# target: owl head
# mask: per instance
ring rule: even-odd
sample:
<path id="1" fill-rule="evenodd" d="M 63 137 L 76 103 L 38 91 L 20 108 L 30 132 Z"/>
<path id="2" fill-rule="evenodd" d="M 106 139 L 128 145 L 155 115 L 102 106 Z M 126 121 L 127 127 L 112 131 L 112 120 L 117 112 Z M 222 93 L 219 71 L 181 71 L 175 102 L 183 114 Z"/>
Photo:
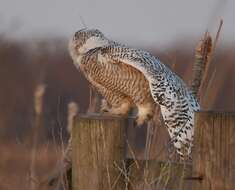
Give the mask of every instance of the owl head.
<path id="1" fill-rule="evenodd" d="M 109 42 L 107 38 L 103 35 L 103 33 L 96 29 L 81 29 L 75 33 L 70 41 L 69 46 L 69 50 L 72 57 L 77 56 L 84 54 L 90 50 L 94 48 L 101 47 L 107 45 Z"/>

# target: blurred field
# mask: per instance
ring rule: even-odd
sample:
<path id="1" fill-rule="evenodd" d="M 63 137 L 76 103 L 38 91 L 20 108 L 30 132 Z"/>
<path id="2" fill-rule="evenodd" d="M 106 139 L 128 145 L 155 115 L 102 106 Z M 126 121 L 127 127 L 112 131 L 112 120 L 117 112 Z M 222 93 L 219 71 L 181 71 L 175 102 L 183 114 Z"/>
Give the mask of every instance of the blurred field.
<path id="1" fill-rule="evenodd" d="M 47 86 L 44 96 L 42 116 L 43 122 L 39 131 L 38 140 L 36 148 L 36 161 L 35 172 L 37 177 L 36 181 L 45 176 L 54 168 L 61 154 L 61 147 L 62 142 L 66 144 L 68 137 L 66 129 L 67 123 L 67 106 L 69 102 L 73 101 L 78 103 L 80 112 L 86 112 L 89 100 L 89 91 L 88 84 L 79 71 L 76 70 L 72 63 L 67 51 L 67 40 L 63 39 L 49 39 L 25 41 L 12 41 L 2 36 L 0 38 L 0 153 L 0 189 L 7 190 L 11 190 L 15 189 L 22 190 L 28 189 L 32 179 L 29 178 L 32 144 L 33 140 L 32 135 L 35 129 L 34 93 L 38 84 L 43 83 Z M 206 94 L 207 106 L 203 109 L 209 109 L 235 111 L 235 66 L 235 46 L 224 46 L 217 48 L 212 64 L 213 68 L 210 72 L 213 76 Z M 165 63 L 171 67 L 188 83 L 190 82 L 194 57 L 194 48 L 196 44 L 178 42 L 167 49 L 159 51 L 152 49 L 148 50 L 156 55 Z"/>
<path id="2" fill-rule="evenodd" d="M 30 144 L 19 144 L 15 142 L 9 143 L 5 143 L 1 142 L 0 148 L 1 152 L 0 167 L 0 190 L 26 189 L 30 189 L 30 184 L 34 182 L 37 187 L 39 185 L 39 181 L 42 179 L 52 171 L 56 164 L 58 159 L 61 155 L 61 150 L 57 145 L 47 144 L 41 145 L 37 147 L 35 164 L 36 162 L 36 179 L 32 179 L 30 176 L 30 167 L 31 159 L 30 152 L 31 148 Z"/>

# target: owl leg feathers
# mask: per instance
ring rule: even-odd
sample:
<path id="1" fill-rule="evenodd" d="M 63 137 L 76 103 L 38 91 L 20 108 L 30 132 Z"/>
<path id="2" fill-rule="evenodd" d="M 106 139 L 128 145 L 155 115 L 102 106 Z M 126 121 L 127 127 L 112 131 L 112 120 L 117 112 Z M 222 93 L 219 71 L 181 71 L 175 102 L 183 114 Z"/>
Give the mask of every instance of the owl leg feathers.
<path id="1" fill-rule="evenodd" d="M 102 101 L 100 110 L 103 114 L 105 112 L 109 114 L 120 115 L 127 115 L 132 105 L 132 102 L 130 98 L 129 98 L 125 95 L 121 93 L 117 92 L 113 90 L 109 90 L 105 87 L 100 84 L 89 78 L 88 79 L 90 82 L 91 80 L 93 85 L 97 90 L 104 98 Z"/>
<path id="2" fill-rule="evenodd" d="M 110 108 L 110 113 L 113 114 L 120 115 L 124 115 L 128 114 L 129 111 L 131 106 L 131 102 L 126 99 L 127 100 L 122 101 L 122 103 L 120 105 L 116 106 L 112 106 L 111 110 Z"/>
<path id="3" fill-rule="evenodd" d="M 153 104 L 149 102 L 142 104 L 137 104 L 138 112 L 137 116 L 136 123 L 138 126 L 142 125 L 144 122 L 150 120 L 152 117 L 153 116 L 154 104 Z"/>
<path id="4" fill-rule="evenodd" d="M 124 95 L 120 93 L 118 93 L 114 91 L 108 90 L 104 87 L 100 88 L 98 90 L 104 98 L 102 101 L 101 106 L 101 112 L 105 112 L 109 114 L 118 115 L 127 115 L 131 107 L 132 103 L 130 99 Z"/>
<path id="5" fill-rule="evenodd" d="M 124 115 L 128 114 L 129 111 L 131 107 L 131 103 L 128 99 L 124 99 L 124 102 L 122 99 L 122 102 L 118 104 L 111 104 L 111 106 L 109 106 L 107 100 L 105 99 L 103 99 L 101 105 L 101 112 L 103 112 L 104 114 L 104 112 L 115 115 Z"/>

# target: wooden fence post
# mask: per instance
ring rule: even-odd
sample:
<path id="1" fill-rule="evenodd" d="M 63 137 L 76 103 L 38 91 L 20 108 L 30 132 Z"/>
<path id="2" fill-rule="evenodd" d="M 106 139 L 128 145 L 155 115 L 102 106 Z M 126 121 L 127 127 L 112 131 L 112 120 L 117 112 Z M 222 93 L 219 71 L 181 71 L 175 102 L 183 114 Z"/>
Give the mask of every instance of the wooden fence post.
<path id="1" fill-rule="evenodd" d="M 73 168 L 72 170 L 73 190 L 124 190 L 125 188 L 125 175 L 123 175 L 125 171 L 125 129 L 127 124 L 127 120 L 119 117 L 115 117 L 94 115 L 81 115 L 76 118 L 75 123 L 72 134 L 73 141 L 72 142 L 72 162 Z"/>
<path id="2" fill-rule="evenodd" d="M 234 190 L 235 188 L 235 126 L 235 113 L 209 112 L 196 112 L 195 127 L 195 135 L 193 155 L 193 177 L 194 181 L 193 190 Z"/>

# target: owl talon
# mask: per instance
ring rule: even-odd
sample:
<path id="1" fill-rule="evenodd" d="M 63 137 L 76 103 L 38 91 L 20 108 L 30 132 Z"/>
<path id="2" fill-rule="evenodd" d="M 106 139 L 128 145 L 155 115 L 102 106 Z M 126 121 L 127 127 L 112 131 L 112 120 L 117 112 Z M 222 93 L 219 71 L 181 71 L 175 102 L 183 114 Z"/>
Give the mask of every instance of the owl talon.
<path id="1" fill-rule="evenodd" d="M 101 108 L 100 111 L 102 113 L 108 113 L 109 111 L 110 110 L 106 109 Z"/>

